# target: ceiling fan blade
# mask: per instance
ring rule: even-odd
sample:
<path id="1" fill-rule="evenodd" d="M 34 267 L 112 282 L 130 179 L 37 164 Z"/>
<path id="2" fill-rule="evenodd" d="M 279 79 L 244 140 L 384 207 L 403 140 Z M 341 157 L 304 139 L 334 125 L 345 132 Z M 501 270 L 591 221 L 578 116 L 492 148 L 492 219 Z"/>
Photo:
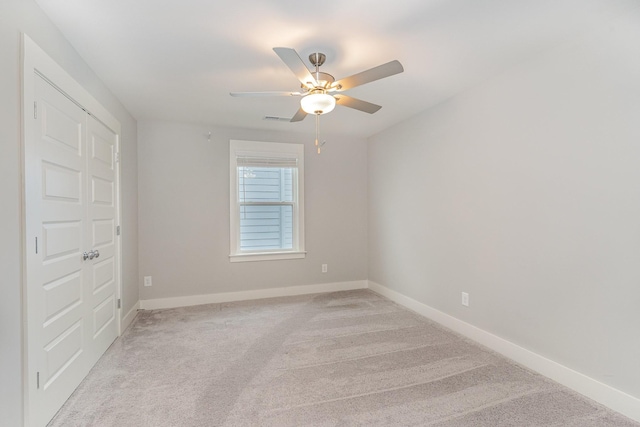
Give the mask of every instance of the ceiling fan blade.
<path id="1" fill-rule="evenodd" d="M 339 88 L 338 91 L 343 91 L 390 76 L 403 72 L 404 68 L 399 61 L 395 60 L 370 69 L 340 80 L 334 83 L 332 87 Z"/>
<path id="2" fill-rule="evenodd" d="M 299 92 L 277 91 L 266 91 L 262 92 L 230 92 L 230 95 L 234 97 L 258 97 L 279 96 L 300 96 L 303 94 Z"/>
<path id="3" fill-rule="evenodd" d="M 282 47 L 272 48 L 281 59 L 291 70 L 301 83 L 305 86 L 311 88 L 315 87 L 318 83 L 297 53 L 294 49 Z"/>
<path id="4" fill-rule="evenodd" d="M 333 95 L 336 100 L 336 104 L 339 105 L 351 108 L 368 113 L 372 114 L 376 112 L 383 107 L 381 106 L 358 99 L 344 95 L 340 94 L 338 95 Z"/>
<path id="5" fill-rule="evenodd" d="M 298 122 L 303 120 L 307 115 L 307 113 L 301 108 L 300 108 L 293 117 L 294 118 L 291 118 L 290 122 Z"/>

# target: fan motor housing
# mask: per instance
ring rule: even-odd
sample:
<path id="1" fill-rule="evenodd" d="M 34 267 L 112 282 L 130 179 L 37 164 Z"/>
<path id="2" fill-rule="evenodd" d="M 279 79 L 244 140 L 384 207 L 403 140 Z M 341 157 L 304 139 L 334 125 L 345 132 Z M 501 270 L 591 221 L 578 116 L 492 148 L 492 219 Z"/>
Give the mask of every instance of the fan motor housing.
<path id="1" fill-rule="evenodd" d="M 315 74 L 315 76 L 316 80 L 320 86 L 326 88 L 330 85 L 335 82 L 335 78 L 331 75 L 327 73 L 322 72 L 313 73 Z"/>

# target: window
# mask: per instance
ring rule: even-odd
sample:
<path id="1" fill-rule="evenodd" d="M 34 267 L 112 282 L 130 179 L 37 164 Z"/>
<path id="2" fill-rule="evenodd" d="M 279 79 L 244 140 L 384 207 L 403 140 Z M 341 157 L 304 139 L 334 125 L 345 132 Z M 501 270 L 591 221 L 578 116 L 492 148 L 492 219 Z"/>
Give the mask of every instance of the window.
<path id="1" fill-rule="evenodd" d="M 305 258 L 304 243 L 304 146 L 300 144 L 292 144 L 246 141 L 232 140 L 230 144 L 230 237 L 231 249 L 230 258 L 231 262 Z"/>

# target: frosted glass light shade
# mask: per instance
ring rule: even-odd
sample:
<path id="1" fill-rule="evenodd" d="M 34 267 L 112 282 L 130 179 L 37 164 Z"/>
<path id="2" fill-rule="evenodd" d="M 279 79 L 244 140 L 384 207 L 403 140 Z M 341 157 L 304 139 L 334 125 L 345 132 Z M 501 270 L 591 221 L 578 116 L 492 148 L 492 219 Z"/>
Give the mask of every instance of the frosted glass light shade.
<path id="1" fill-rule="evenodd" d="M 331 112 L 335 107 L 336 101 L 334 97 L 330 95 L 321 93 L 313 93 L 306 96 L 301 99 L 301 107 L 306 113 L 311 114 L 325 114 Z"/>

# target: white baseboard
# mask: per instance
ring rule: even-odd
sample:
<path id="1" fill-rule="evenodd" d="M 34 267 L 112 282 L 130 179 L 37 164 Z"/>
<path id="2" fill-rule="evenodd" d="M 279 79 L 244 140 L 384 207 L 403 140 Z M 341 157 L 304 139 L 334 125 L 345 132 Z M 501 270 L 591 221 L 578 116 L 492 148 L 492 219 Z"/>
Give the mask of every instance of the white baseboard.
<path id="1" fill-rule="evenodd" d="M 358 281 L 342 282 L 286 287 L 257 290 L 198 295 L 142 300 L 140 302 L 140 308 L 146 310 L 182 307 L 206 304 L 250 300 L 276 297 L 301 295 L 360 289 L 366 289 L 368 285 L 367 279 Z"/>
<path id="2" fill-rule="evenodd" d="M 122 319 L 121 322 L 121 333 L 123 333 L 131 324 L 135 318 L 138 313 L 138 311 L 140 308 L 140 301 L 138 301 L 127 313 Z"/>
<path id="3" fill-rule="evenodd" d="M 623 392 L 531 351 L 433 308 L 420 302 L 372 281 L 368 281 L 368 287 L 373 291 L 448 328 L 501 354 L 559 383 L 636 421 L 640 421 L 640 399 Z"/>

